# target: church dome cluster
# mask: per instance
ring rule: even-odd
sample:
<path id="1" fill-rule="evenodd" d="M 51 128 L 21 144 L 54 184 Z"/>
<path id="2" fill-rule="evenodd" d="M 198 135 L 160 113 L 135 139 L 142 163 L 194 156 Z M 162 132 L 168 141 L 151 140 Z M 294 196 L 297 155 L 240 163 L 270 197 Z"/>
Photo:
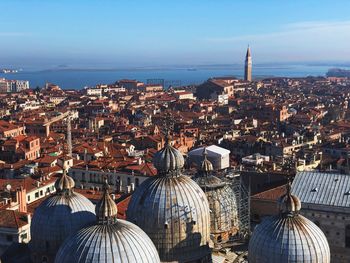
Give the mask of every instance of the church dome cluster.
<path id="1" fill-rule="evenodd" d="M 209 205 L 206 196 L 200 187 L 189 177 L 181 173 L 184 163 L 184 159 L 180 152 L 168 143 L 166 143 L 165 147 L 154 156 L 154 164 L 158 171 L 158 175 L 148 179 L 139 186 L 132 196 L 127 212 L 127 219 L 142 228 L 152 240 L 158 251 L 160 258 L 163 262 L 190 262 L 200 260 L 209 260 L 210 256 L 209 242 L 210 240 L 210 220 Z"/>
<path id="2" fill-rule="evenodd" d="M 214 242 L 228 241 L 229 237 L 237 233 L 238 227 L 238 211 L 235 193 L 234 193 L 232 189 L 228 184 L 212 174 L 213 172 L 213 164 L 208 160 L 207 155 L 206 148 L 203 149 L 203 160 L 200 166 L 199 170 L 193 180 L 202 188 L 205 193 L 209 203 L 211 226 L 211 234 L 214 235 Z"/>
<path id="3" fill-rule="evenodd" d="M 208 160 L 205 147 L 203 153 L 203 159 L 197 173 L 193 179 L 183 174 L 184 159 L 181 153 L 167 142 L 165 147 L 154 156 L 154 165 L 158 170 L 158 174 L 145 180 L 132 195 L 127 212 L 128 221 L 117 219 L 118 209 L 110 195 L 107 180 L 104 184 L 102 197 L 95 206 L 87 199 L 74 191 L 74 180 L 65 173 L 56 182 L 57 193 L 48 198 L 39 206 L 34 214 L 31 229 L 32 239 L 30 244 L 31 254 L 34 263 L 98 263 L 121 262 L 129 263 L 192 262 L 211 262 L 211 251 L 209 244 L 212 239 L 216 243 L 226 241 L 238 231 L 238 206 L 235 194 L 230 186 L 223 180 L 213 175 L 213 164 Z M 301 203 L 298 197 L 291 194 L 289 184 L 286 194 L 278 199 L 279 214 L 266 219 L 255 228 L 249 244 L 248 253 L 249 263 L 281 263 L 285 262 L 330 263 L 330 251 L 327 240 L 321 230 L 312 222 L 299 214 Z"/>
<path id="4" fill-rule="evenodd" d="M 299 214 L 301 207 L 301 203 L 298 197 L 291 194 L 289 185 L 286 194 L 278 199 L 279 215 L 266 218 L 256 227 L 250 240 L 248 252 L 249 263 L 279 263 L 283 262 L 296 263 L 302 262 L 307 263 L 330 263 L 330 249 L 326 238 L 322 231 L 311 221 Z"/>

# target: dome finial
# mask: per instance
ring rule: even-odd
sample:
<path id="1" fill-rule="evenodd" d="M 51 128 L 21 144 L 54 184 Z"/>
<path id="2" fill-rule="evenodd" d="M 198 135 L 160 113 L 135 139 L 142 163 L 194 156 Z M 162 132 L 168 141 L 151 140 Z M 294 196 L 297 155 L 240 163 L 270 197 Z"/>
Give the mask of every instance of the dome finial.
<path id="1" fill-rule="evenodd" d="M 278 199 L 278 207 L 281 215 L 283 216 L 292 217 L 298 214 L 301 208 L 301 204 L 300 199 L 296 196 L 291 194 L 291 183 L 289 179 L 286 185 L 286 194 L 282 196 Z"/>
<path id="2" fill-rule="evenodd" d="M 165 145 L 170 145 L 171 140 L 171 136 L 169 128 L 166 132 Z"/>
<path id="3" fill-rule="evenodd" d="M 56 180 L 55 185 L 56 190 L 58 193 L 69 194 L 72 192 L 75 185 L 74 179 L 67 175 L 67 168 L 65 164 L 63 167 L 63 174 L 60 178 Z"/>
<path id="4" fill-rule="evenodd" d="M 110 197 L 109 192 L 109 186 L 107 178 L 105 178 L 105 181 L 103 185 L 103 190 L 104 192 L 102 197 L 96 205 L 95 212 L 96 212 L 97 220 L 99 224 L 106 224 L 115 223 L 117 219 L 117 212 L 118 214 L 117 206 L 112 198 Z"/>
<path id="5" fill-rule="evenodd" d="M 211 162 L 209 161 L 207 157 L 208 155 L 206 147 L 204 147 L 203 150 L 203 160 L 201 164 L 200 170 L 206 175 L 208 175 L 212 170 L 213 172 L 213 166 Z"/>

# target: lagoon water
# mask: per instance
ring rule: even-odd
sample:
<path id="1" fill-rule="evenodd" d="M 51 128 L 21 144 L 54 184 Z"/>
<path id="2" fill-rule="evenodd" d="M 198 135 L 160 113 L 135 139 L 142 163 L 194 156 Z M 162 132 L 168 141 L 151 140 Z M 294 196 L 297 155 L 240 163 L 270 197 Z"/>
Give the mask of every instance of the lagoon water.
<path id="1" fill-rule="evenodd" d="M 44 86 L 46 82 L 54 83 L 65 89 L 80 89 L 86 86 L 93 86 L 97 84 L 109 84 L 121 79 L 136 79 L 147 83 L 148 80 L 163 79 L 166 87 L 170 85 L 175 86 L 183 85 L 198 84 L 206 80 L 211 77 L 232 76 L 239 78 L 243 77 L 243 67 L 233 66 L 200 66 L 202 67 L 190 68 L 180 67 L 176 68 L 150 69 L 151 68 L 135 69 L 96 70 L 90 69 L 68 69 L 29 71 L 24 70 L 13 74 L 0 74 L 0 76 L 9 79 L 29 80 L 32 88 Z M 331 66 L 295 65 L 284 65 L 275 67 L 269 66 L 253 66 L 253 78 L 261 78 L 269 76 L 304 77 L 311 76 L 324 76 Z"/>

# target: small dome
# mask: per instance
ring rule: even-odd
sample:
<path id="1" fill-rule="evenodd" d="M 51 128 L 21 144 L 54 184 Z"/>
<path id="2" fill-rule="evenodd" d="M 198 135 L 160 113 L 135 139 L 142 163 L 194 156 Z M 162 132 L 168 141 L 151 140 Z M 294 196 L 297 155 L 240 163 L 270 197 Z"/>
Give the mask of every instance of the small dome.
<path id="1" fill-rule="evenodd" d="M 301 207 L 301 203 L 299 198 L 295 196 L 290 193 L 290 184 L 288 184 L 287 187 L 287 193 L 279 198 L 277 202 L 280 213 L 285 214 L 285 215 L 297 213 L 300 211 Z"/>
<path id="2" fill-rule="evenodd" d="M 96 220 L 95 211 L 95 207 L 87 198 L 80 194 L 75 192 L 71 188 L 68 192 L 62 191 L 58 191 L 53 195 L 44 200 L 35 211 L 31 223 L 31 239 L 30 246 L 33 262 L 42 262 L 43 256 L 52 262 L 58 249 L 65 239 L 71 234 L 77 231 L 83 227 Z M 67 177 L 67 182 L 71 179 L 68 175 L 63 175 Z M 62 178 L 57 180 L 59 181 L 63 179 Z"/>
<path id="3" fill-rule="evenodd" d="M 68 176 L 66 171 L 64 168 L 63 174 L 60 179 L 56 180 L 55 184 L 55 188 L 57 192 L 71 191 L 74 188 L 75 184 L 74 179 L 69 176 Z"/>
<path id="4" fill-rule="evenodd" d="M 209 173 L 213 171 L 213 166 L 211 162 L 207 159 L 207 152 L 205 147 L 204 146 L 203 155 L 204 158 L 201 164 L 200 170 L 205 173 Z"/>
<path id="5" fill-rule="evenodd" d="M 282 196 L 279 200 L 280 215 L 265 218 L 255 229 L 249 243 L 248 253 L 249 263 L 279 263 L 283 262 L 296 263 L 302 262 L 319 263 L 330 263 L 330 249 L 326 238 L 323 232 L 311 221 L 299 214 L 300 207 L 300 200 L 295 196 L 291 195 L 290 190 L 290 186 L 288 186 L 286 195 Z"/>
<path id="6" fill-rule="evenodd" d="M 153 161 L 154 165 L 157 170 L 159 174 L 166 173 L 173 173 L 177 171 L 180 171 L 184 166 L 184 159 L 181 153 L 176 149 L 172 146 L 171 146 L 169 142 L 169 137 L 166 142 L 165 147 L 154 155 Z"/>
<path id="7" fill-rule="evenodd" d="M 117 207 L 115 203 L 110 196 L 108 192 L 109 187 L 107 182 L 105 182 L 104 187 L 104 194 L 97 204 L 96 205 L 95 210 L 97 218 L 100 223 L 103 223 L 111 221 L 114 222 L 116 221 L 118 212 Z"/>
<path id="8" fill-rule="evenodd" d="M 211 233 L 214 234 L 217 241 L 226 239 L 222 237 L 227 237 L 231 234 L 235 234 L 238 229 L 238 210 L 237 206 L 236 197 L 232 189 L 228 184 L 212 174 L 212 164 L 207 158 L 206 151 L 204 147 L 202 165 L 193 179 L 204 191 L 208 200 L 209 204 L 210 211 Z"/>
<path id="9" fill-rule="evenodd" d="M 67 238 L 59 250 L 54 263 L 104 263 L 115 262 L 136 263 L 140 262 L 151 263 L 159 263 L 160 261 L 156 248 L 149 237 L 137 226 L 124 220 L 117 219 L 117 206 L 108 193 L 108 183 L 104 184 L 104 194 L 96 206 L 97 222 L 80 230 Z"/>

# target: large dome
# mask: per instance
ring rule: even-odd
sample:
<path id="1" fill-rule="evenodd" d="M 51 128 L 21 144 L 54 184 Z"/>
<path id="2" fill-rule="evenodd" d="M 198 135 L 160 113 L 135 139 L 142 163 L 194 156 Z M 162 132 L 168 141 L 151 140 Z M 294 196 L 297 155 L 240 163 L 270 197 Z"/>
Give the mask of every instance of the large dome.
<path id="1" fill-rule="evenodd" d="M 199 169 L 199 170 L 193 180 L 202 188 L 206 195 L 209 203 L 211 224 L 211 234 L 213 234 L 216 242 L 224 241 L 237 232 L 238 228 L 238 211 L 236 197 L 232 189 L 228 184 L 212 174 L 213 170 L 213 166 L 207 158 L 207 153 L 204 147 L 203 156 L 203 160 Z"/>
<path id="2" fill-rule="evenodd" d="M 249 263 L 297 263 L 301 262 L 310 263 L 330 263 L 330 249 L 326 238 L 322 231 L 311 221 L 299 214 L 301 206 L 300 201 L 297 197 L 290 194 L 290 185 L 286 194 L 279 199 L 279 203 L 280 215 L 269 217 L 265 219 L 256 227 L 250 240 L 248 252 Z"/>
<path id="3" fill-rule="evenodd" d="M 137 226 L 127 221 L 123 220 L 117 219 L 117 207 L 111 198 L 108 193 L 107 187 L 105 187 L 105 193 L 101 200 L 96 206 L 97 222 L 90 226 L 84 228 L 67 238 L 58 252 L 56 258 L 55 263 L 108 263 L 112 262 L 135 263 L 159 263 L 160 261 L 156 248 L 149 237 Z"/>
<path id="4" fill-rule="evenodd" d="M 44 262 L 42 261 L 52 262 L 59 247 L 63 242 L 67 236 L 77 231 L 88 224 L 95 221 L 94 205 L 86 198 L 82 195 L 74 192 L 71 184 L 67 185 L 59 181 L 70 182 L 70 178 L 64 178 L 69 176 L 64 173 L 57 183 L 63 186 L 62 189 L 58 189 L 55 195 L 49 197 L 35 210 L 31 224 L 31 237 L 30 246 L 32 258 L 34 262 Z"/>
<path id="5" fill-rule="evenodd" d="M 148 179 L 141 184 L 133 194 L 127 212 L 127 219 L 136 224 L 144 230 L 152 240 L 157 249 L 162 262 L 186 262 L 206 259 L 210 257 L 210 250 L 208 245 L 210 238 L 210 222 L 209 205 L 205 195 L 201 188 L 191 179 L 187 176 L 181 174 L 181 170 L 183 166 L 183 158 L 180 152 L 168 144 L 159 152 L 155 156 L 154 163 L 158 170 L 158 175 Z"/>

